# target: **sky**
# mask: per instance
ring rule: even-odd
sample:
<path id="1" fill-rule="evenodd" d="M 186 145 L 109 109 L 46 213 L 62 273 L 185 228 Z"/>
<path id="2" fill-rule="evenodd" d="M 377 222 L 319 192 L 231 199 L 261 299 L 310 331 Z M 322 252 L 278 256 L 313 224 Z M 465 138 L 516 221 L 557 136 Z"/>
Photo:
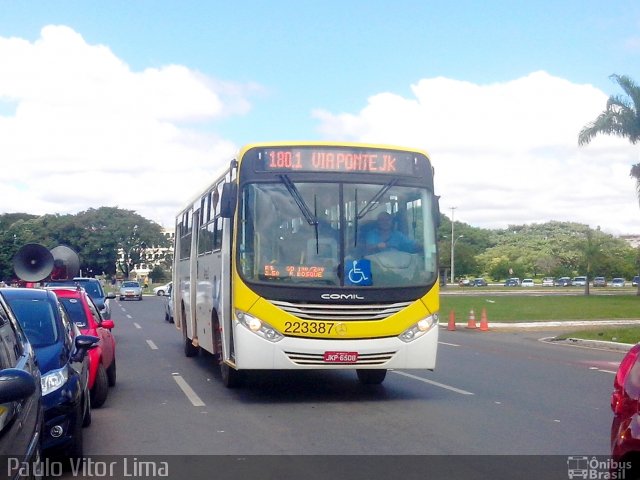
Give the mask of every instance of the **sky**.
<path id="1" fill-rule="evenodd" d="M 624 94 L 610 75 L 627 75 L 640 84 L 640 4 L 637 0 L 435 1 L 426 0 L 220 1 L 66 1 L 0 0 L 0 213 L 71 214 L 104 206 L 129 209 L 166 227 L 173 227 L 175 215 L 224 169 L 242 145 L 262 141 L 325 140 L 391 144 L 427 150 L 432 160 L 442 214 L 481 229 L 558 221 L 580 222 L 616 235 L 640 235 L 640 206 L 629 168 L 640 161 L 640 147 L 623 138 L 598 136 L 589 145 L 578 147 L 578 132 L 604 110 L 608 96 Z"/>

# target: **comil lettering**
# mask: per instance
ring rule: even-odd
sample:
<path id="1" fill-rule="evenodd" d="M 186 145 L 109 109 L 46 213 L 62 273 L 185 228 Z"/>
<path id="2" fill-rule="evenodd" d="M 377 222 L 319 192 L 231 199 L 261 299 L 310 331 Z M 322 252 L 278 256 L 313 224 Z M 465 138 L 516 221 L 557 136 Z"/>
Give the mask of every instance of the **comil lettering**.
<path id="1" fill-rule="evenodd" d="M 326 300 L 352 300 L 359 299 L 364 300 L 364 297 L 354 293 L 355 294 L 330 294 L 326 293 L 328 294 L 322 294 L 321 297 L 322 298 Z"/>

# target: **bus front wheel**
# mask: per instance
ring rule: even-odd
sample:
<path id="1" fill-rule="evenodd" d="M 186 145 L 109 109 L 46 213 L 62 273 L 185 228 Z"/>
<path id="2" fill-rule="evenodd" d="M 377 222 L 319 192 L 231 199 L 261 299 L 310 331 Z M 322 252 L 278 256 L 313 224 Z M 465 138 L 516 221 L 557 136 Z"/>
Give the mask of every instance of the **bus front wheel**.
<path id="1" fill-rule="evenodd" d="M 192 357 L 197 356 L 199 352 L 199 348 L 193 344 L 192 340 L 188 338 L 187 333 L 187 329 L 186 325 L 183 320 L 183 325 L 182 332 L 183 330 L 184 352 L 186 357 Z"/>
<path id="2" fill-rule="evenodd" d="M 359 380 L 362 384 L 369 385 L 377 385 L 382 383 L 386 377 L 387 371 L 386 369 L 357 369 L 356 372 Z"/>
<path id="3" fill-rule="evenodd" d="M 233 368 L 225 362 L 220 362 L 221 375 L 222 381 L 225 387 L 232 389 L 241 386 L 243 377 L 242 372 L 239 371 Z"/>

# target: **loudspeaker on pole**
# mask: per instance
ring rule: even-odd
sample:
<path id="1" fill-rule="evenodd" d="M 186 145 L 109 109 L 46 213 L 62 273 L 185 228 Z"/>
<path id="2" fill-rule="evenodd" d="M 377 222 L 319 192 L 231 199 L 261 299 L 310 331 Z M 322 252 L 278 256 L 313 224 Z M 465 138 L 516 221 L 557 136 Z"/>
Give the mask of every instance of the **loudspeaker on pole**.
<path id="1" fill-rule="evenodd" d="M 13 258 L 13 264 L 14 270 L 18 278 L 27 282 L 38 282 L 48 277 L 54 267 L 54 258 L 50 251 L 42 245 L 30 243 L 20 248 Z"/>

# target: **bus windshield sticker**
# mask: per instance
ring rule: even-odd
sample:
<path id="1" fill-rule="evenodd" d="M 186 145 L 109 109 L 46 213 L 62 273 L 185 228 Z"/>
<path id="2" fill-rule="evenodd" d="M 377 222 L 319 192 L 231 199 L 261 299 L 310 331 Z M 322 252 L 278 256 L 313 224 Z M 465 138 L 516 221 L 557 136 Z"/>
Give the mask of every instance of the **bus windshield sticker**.
<path id="1" fill-rule="evenodd" d="M 367 259 L 349 261 L 349 265 L 346 270 L 346 279 L 345 283 L 349 285 L 366 286 L 372 285 L 371 262 Z"/>

